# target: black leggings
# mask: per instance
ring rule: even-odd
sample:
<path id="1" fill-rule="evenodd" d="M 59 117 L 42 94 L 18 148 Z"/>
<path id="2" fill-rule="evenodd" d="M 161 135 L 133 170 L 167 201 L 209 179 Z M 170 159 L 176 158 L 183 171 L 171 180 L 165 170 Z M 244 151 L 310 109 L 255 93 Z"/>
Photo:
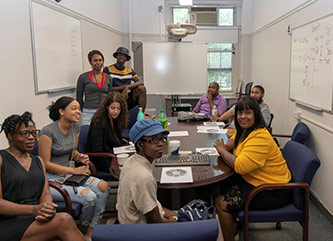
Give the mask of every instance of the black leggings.
<path id="1" fill-rule="evenodd" d="M 224 181 L 222 184 L 222 191 L 221 193 L 224 198 L 224 201 L 228 202 L 227 208 L 228 212 L 234 214 L 239 211 L 244 210 L 245 205 L 245 201 L 248 196 L 250 192 L 256 186 L 247 183 L 240 175 L 236 174 Z M 249 209 L 254 210 L 262 210 L 273 209 L 281 207 L 291 202 L 293 195 L 293 190 L 289 189 L 277 189 L 273 190 L 266 190 L 259 193 L 255 195 L 250 204 Z"/>

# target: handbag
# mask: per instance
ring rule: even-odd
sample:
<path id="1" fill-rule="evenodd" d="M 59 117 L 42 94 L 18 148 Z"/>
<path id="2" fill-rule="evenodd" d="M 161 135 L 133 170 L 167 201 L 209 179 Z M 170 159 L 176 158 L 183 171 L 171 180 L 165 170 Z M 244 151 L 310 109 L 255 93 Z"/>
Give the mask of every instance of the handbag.
<path id="1" fill-rule="evenodd" d="M 71 176 L 65 180 L 63 184 L 65 185 L 79 187 L 77 186 L 82 186 L 86 181 L 89 177 L 90 176 L 82 175 L 77 175 L 75 174 Z"/>
<path id="2" fill-rule="evenodd" d="M 216 214 L 216 210 L 214 206 L 208 206 L 207 203 L 199 199 L 195 199 L 190 202 L 180 209 L 179 208 L 178 215 L 178 221 L 181 222 L 193 221 L 209 219 L 215 218 Z"/>
<path id="3" fill-rule="evenodd" d="M 78 174 L 73 174 L 65 179 L 63 183 L 65 185 L 76 187 L 81 186 L 84 184 L 89 177 L 89 176 Z M 70 163 L 74 162 L 73 161 L 73 154 L 75 149 L 77 145 L 76 144 L 75 137 L 73 129 L 73 125 L 72 127 L 72 131 L 73 143 L 73 147 L 70 159 Z"/>

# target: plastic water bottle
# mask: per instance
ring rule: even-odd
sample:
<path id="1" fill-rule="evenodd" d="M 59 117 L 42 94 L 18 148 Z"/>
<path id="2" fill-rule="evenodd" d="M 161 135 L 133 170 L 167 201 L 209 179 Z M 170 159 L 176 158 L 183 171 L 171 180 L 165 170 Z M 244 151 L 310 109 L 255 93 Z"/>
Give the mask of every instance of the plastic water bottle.
<path id="1" fill-rule="evenodd" d="M 142 109 L 142 107 L 139 107 L 139 110 L 137 116 L 137 121 L 144 119 L 144 115 Z"/>
<path id="2" fill-rule="evenodd" d="M 168 130 L 168 120 L 166 114 L 165 114 L 163 109 L 162 108 L 158 116 L 158 120 L 160 121 L 162 125 L 165 130 Z"/>
<path id="3" fill-rule="evenodd" d="M 217 121 L 217 109 L 215 105 L 214 104 L 212 111 L 212 121 L 215 122 Z"/>

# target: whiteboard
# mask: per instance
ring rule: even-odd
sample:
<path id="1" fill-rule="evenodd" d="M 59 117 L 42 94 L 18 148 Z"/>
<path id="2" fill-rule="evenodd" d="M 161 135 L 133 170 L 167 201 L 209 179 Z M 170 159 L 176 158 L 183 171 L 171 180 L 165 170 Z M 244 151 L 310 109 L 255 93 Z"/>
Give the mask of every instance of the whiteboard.
<path id="1" fill-rule="evenodd" d="M 333 16 L 331 15 L 303 25 L 297 28 L 292 31 L 291 58 L 290 91 L 290 98 L 315 109 L 320 110 L 332 111 L 333 81 Z"/>
<path id="2" fill-rule="evenodd" d="M 48 7 L 32 1 L 31 10 L 31 22 L 32 44 L 34 65 L 35 87 L 36 94 L 75 88 L 78 75 L 83 72 L 82 63 L 81 32 L 80 20 Z"/>
<path id="3" fill-rule="evenodd" d="M 207 86 L 207 44 L 203 43 L 159 42 L 147 42 L 143 44 L 143 77 L 146 89 L 148 94 L 201 94 L 206 92 Z"/>

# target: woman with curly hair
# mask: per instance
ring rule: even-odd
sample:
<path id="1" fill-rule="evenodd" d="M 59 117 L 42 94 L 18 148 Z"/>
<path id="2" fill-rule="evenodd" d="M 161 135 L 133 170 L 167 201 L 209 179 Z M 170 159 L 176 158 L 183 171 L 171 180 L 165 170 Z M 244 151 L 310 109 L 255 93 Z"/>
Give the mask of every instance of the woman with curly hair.
<path id="1" fill-rule="evenodd" d="M 21 115 L 12 115 L 5 119 L 1 127 L 1 132 L 4 131 L 9 143 L 9 147 L 0 151 L 0 240 L 22 241 L 29 240 L 72 240 L 85 241 L 84 237 L 78 229 L 72 217 L 66 213 L 56 213 L 57 204 L 53 203 L 50 193 L 44 165 L 40 157 L 29 154 L 32 150 L 41 130 L 36 129 L 31 113 L 26 112 Z"/>
<path id="2" fill-rule="evenodd" d="M 113 153 L 113 147 L 118 147 L 122 145 L 122 130 L 127 127 L 128 121 L 128 113 L 126 101 L 124 97 L 118 92 L 111 92 L 104 99 L 94 115 L 91 122 L 88 134 L 86 150 L 89 152 L 104 152 Z M 90 159 L 99 171 L 109 171 L 110 166 L 111 162 L 110 158 L 106 157 L 95 157 Z"/>

